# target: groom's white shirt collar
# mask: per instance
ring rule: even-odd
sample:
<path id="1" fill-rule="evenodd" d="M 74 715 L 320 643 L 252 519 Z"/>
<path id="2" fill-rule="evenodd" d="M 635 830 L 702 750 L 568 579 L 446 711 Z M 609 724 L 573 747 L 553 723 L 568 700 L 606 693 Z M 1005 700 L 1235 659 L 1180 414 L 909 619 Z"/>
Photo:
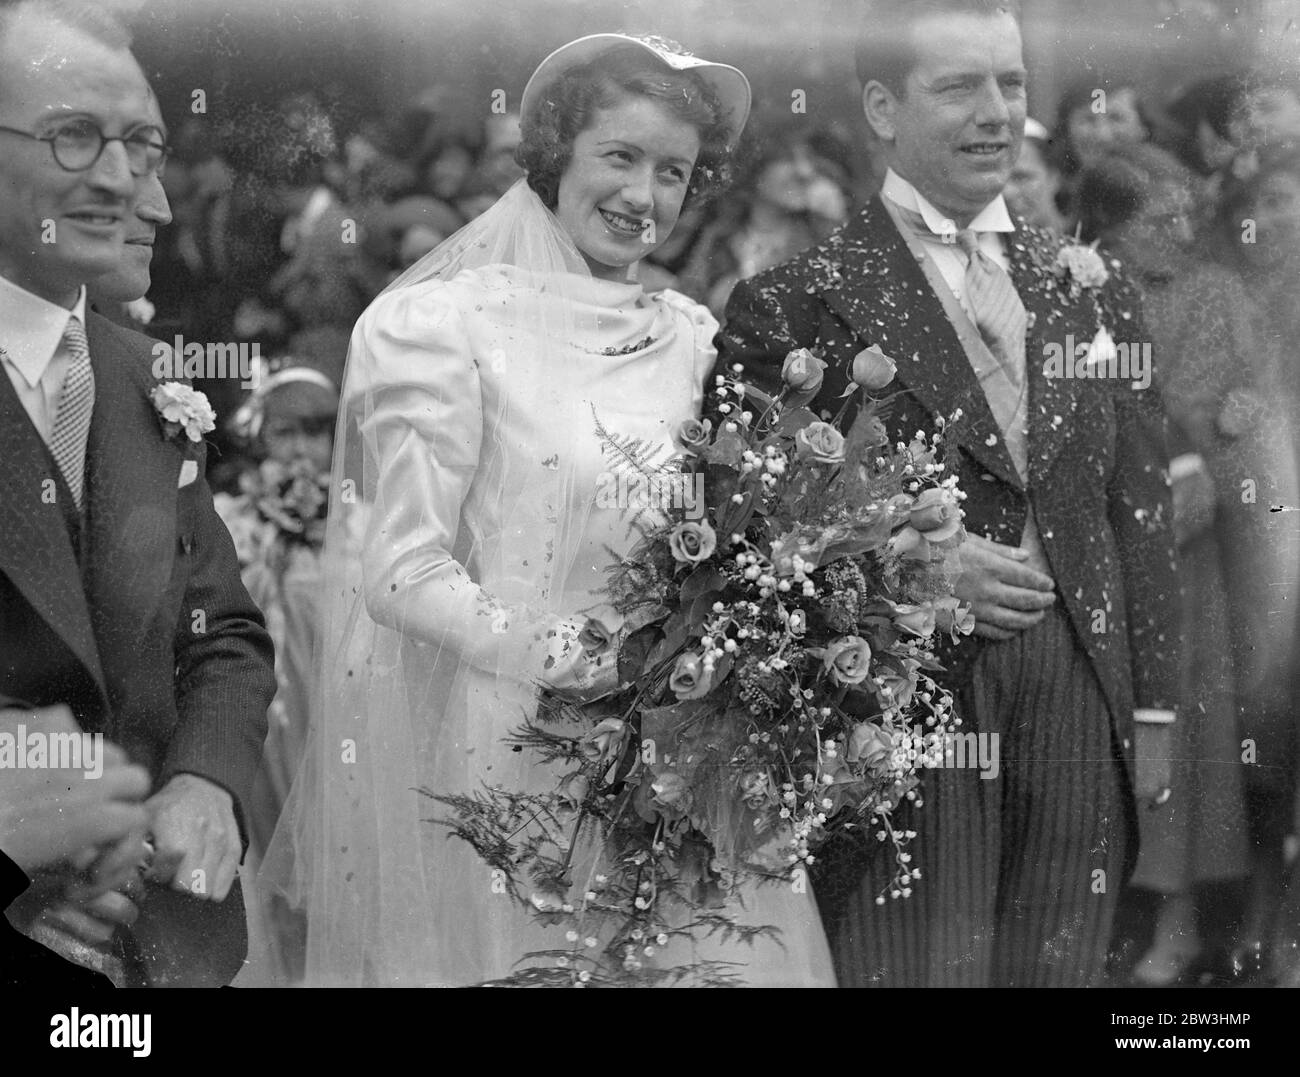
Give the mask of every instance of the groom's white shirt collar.
<path id="1" fill-rule="evenodd" d="M 0 344 L 13 366 L 23 377 L 29 387 L 34 389 L 43 377 L 60 344 L 69 316 L 75 315 L 85 326 L 86 288 L 82 287 L 73 308 L 67 309 L 46 300 L 16 285 L 0 276 Z"/>
<path id="2" fill-rule="evenodd" d="M 882 196 L 902 208 L 919 214 L 935 235 L 953 232 L 954 223 L 948 216 L 940 211 L 920 193 L 914 185 L 890 168 L 886 173 L 881 192 Z M 968 227 L 977 233 L 994 232 L 1008 233 L 1016 230 L 1003 196 L 1000 194 L 975 216 Z"/>

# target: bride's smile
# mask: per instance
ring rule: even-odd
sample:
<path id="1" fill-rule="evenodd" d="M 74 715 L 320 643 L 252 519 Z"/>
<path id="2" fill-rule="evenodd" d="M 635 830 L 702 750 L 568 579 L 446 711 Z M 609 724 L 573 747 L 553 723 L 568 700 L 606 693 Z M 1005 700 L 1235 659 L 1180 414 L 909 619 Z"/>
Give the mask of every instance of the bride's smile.
<path id="1" fill-rule="evenodd" d="M 613 106 L 596 110 L 592 122 L 573 139 L 571 160 L 561 176 L 556 215 L 589 264 L 594 276 L 626 279 L 628 269 L 667 239 L 677 221 L 701 144 L 696 128 L 653 99 L 622 94 Z"/>

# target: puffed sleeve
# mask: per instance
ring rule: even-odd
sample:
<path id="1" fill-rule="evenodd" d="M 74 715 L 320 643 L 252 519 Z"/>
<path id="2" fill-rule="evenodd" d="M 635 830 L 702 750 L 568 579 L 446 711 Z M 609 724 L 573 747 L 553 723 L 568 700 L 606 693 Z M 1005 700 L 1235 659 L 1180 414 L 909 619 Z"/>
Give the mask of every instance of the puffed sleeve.
<path id="1" fill-rule="evenodd" d="M 557 631 L 556 618 L 545 611 L 505 605 L 479 586 L 453 555 L 463 509 L 478 468 L 484 429 L 481 383 L 463 310 L 468 296 L 459 284 L 438 282 L 399 290 L 377 300 L 360 319 L 353 334 L 347 403 L 356 414 L 366 449 L 366 494 L 372 503 L 361 556 L 366 606 L 373 620 L 427 646 L 447 647 L 469 664 L 490 672 L 508 671 L 522 679 L 541 679 Z"/>
<path id="2" fill-rule="evenodd" d="M 714 341 L 719 329 L 719 321 L 706 306 L 677 291 L 665 289 L 659 293 L 666 306 L 675 312 L 686 324 L 694 342 L 694 375 L 698 393 L 695 405 L 697 413 L 702 404 L 704 394 L 708 388 L 706 383 L 717 362 L 718 354 Z"/>

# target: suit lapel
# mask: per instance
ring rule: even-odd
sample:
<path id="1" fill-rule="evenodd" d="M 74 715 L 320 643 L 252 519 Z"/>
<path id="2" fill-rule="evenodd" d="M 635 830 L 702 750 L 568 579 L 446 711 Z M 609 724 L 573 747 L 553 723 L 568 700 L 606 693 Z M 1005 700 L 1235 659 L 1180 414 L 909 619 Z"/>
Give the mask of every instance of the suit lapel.
<path id="1" fill-rule="evenodd" d="M 1046 346 L 1053 343 L 1065 349 L 1067 333 L 1073 333 L 1090 324 L 1086 310 L 1076 308 L 1079 301 L 1070 299 L 1050 266 L 1056 252 L 1040 235 L 1017 220 L 1017 231 L 1010 239 L 1007 250 L 1011 277 L 1029 316 L 1026 344 L 1026 372 L 1029 394 L 1028 406 L 1030 483 L 1045 477 L 1066 440 L 1071 413 L 1077 405 L 1073 380 L 1045 377 Z M 1091 342 L 1093 330 L 1082 329 L 1089 335 L 1078 343 Z"/>
<path id="2" fill-rule="evenodd" d="M 89 566 L 88 595 L 94 615 L 94 625 L 106 666 L 111 666 L 115 656 L 130 659 L 130 648 L 154 613 L 170 579 L 176 541 L 177 487 L 183 452 L 164 438 L 160 421 L 147 394 L 154 384 L 145 365 L 99 315 L 87 317 L 88 342 L 96 379 L 96 396 L 87 449 L 88 542 Z"/>
<path id="3" fill-rule="evenodd" d="M 845 320 L 865 345 L 877 345 L 898 362 L 898 380 L 934 416 L 947 418 L 960 407 L 964 417 L 949 433 L 989 471 L 1018 489 L 1023 485 L 1003 441 L 1000 430 L 953 326 L 924 274 L 877 196 L 841 234 L 842 271 L 821 289 L 826 302 Z"/>

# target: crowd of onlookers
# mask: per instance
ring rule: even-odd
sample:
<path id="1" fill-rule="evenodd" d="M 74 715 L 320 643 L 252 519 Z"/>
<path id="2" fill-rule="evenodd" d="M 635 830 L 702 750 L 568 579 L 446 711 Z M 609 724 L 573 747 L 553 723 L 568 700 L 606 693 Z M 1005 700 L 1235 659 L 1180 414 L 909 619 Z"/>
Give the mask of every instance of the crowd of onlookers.
<path id="1" fill-rule="evenodd" d="M 289 96 L 256 121 L 257 139 L 215 137 L 205 117 L 191 117 L 171 135 L 174 147 L 165 180 L 175 219 L 156 250 L 152 302 L 157 336 L 183 331 L 190 340 L 257 341 L 263 356 L 290 354 L 335 374 L 341 371 L 349 332 L 361 310 L 395 275 L 488 206 L 522 174 L 513 157 L 520 138 L 517 114 L 465 115 L 445 88 L 432 87 L 392 115 L 354 114 L 309 92 Z M 1284 151 L 1300 142 L 1300 99 L 1291 84 L 1224 75 L 1196 83 L 1171 101 L 1150 108 L 1132 86 L 1087 84 L 1063 93 L 1052 130 L 1032 119 L 1008 198 L 1029 222 L 1070 232 L 1108 217 L 1114 179 L 1128 146 L 1159 147 L 1184 169 L 1193 199 L 1186 222 L 1202 254 L 1245 271 L 1263 255 L 1234 240 L 1236 215 L 1270 191 L 1257 211 L 1271 213 L 1288 174 Z M 848 217 L 880 180 L 853 152 L 858 133 L 808 115 L 758 116 L 751 123 L 734 169 L 736 181 L 722 197 L 685 215 L 644 276 L 648 289 L 672 286 L 705 303 L 721 317 L 731 285 L 821 240 Z"/>
<path id="2" fill-rule="evenodd" d="M 1300 885 L 1288 891 L 1285 878 L 1297 854 L 1296 619 L 1293 602 L 1300 562 L 1291 515 L 1270 509 L 1300 507 L 1294 431 L 1300 427 L 1300 271 L 1300 91 L 1286 82 L 1248 75 L 1205 78 L 1168 101 L 1152 102 L 1127 85 L 1082 85 L 1063 94 L 1052 129 L 1031 119 L 1007 196 L 1011 208 L 1035 225 L 1076 236 L 1122 258 L 1141 289 L 1172 437 L 1173 481 L 1185 596 L 1181 630 L 1186 655 L 1174 798 L 1141 819 L 1144 852 L 1121 919 L 1114 955 L 1116 979 L 1154 984 L 1300 976 Z M 221 145 L 197 119 L 176 132 L 166 182 L 176 222 L 161 233 L 154 263 L 151 333 L 163 339 L 257 343 L 262 357 L 312 374 L 268 382 L 253 403 L 234 378 L 203 385 L 220 415 L 243 417 L 215 434 L 213 487 L 247 501 L 250 471 L 258 460 L 329 456 L 329 433 L 353 324 L 366 306 L 396 275 L 493 203 L 522 173 L 514 158 L 520 135 L 518 117 L 507 112 L 469 119 L 434 87 L 396 113 L 337 120 L 333 110 L 310 92 L 284 99 L 261 124 L 261 138 Z M 821 241 L 848 218 L 880 179 L 853 154 L 854 134 L 803 115 L 755 118 L 739 151 L 735 185 L 715 202 L 690 208 L 641 274 L 649 291 L 671 286 L 708 305 L 720 319 L 733 285 Z"/>
<path id="3" fill-rule="evenodd" d="M 1251 76 L 1199 80 L 1168 102 L 1150 102 L 1131 86 L 1081 86 L 1062 95 L 1053 130 L 1032 123 L 1007 198 L 1031 222 L 1075 236 L 1119 258 L 1140 288 L 1170 435 L 1171 473 L 1183 595 L 1183 671 L 1174 749 L 1174 794 L 1166 805 L 1141 816 L 1142 855 L 1122 909 L 1113 956 L 1117 981 L 1150 984 L 1258 981 L 1300 983 L 1300 884 L 1287 888 L 1297 857 L 1297 625 L 1295 595 L 1300 563 L 1293 512 L 1300 504 L 1296 478 L 1300 401 L 1300 303 L 1300 92 L 1286 81 Z"/>

